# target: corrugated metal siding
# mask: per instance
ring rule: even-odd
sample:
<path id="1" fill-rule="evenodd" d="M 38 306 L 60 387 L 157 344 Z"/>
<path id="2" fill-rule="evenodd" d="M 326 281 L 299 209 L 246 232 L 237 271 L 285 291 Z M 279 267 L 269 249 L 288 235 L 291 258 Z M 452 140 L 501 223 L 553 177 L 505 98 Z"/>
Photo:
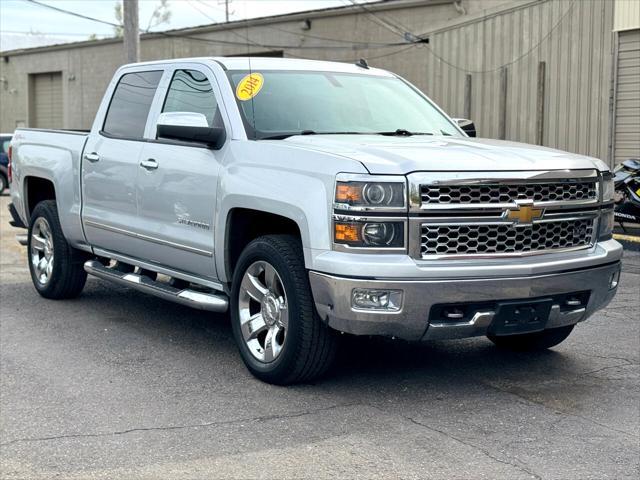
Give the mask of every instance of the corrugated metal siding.
<path id="1" fill-rule="evenodd" d="M 29 123 L 31 127 L 40 128 L 63 128 L 62 78 L 61 72 L 51 72 L 32 75 L 32 89 L 30 101 L 30 110 L 32 113 Z"/>
<path id="2" fill-rule="evenodd" d="M 640 28 L 640 0 L 615 0 L 614 30 L 619 31 Z"/>
<path id="3" fill-rule="evenodd" d="M 461 117 L 464 112 L 464 83 L 467 72 L 472 75 L 471 117 L 477 124 L 480 136 L 499 138 L 500 67 L 507 65 L 506 139 L 534 143 L 536 138 L 536 99 L 538 62 L 546 62 L 543 145 L 606 159 L 609 152 L 609 95 L 611 83 L 611 66 L 613 3 L 607 0 L 582 1 L 556 0 L 531 4 L 486 17 L 476 22 L 432 33 L 426 59 L 427 93 L 452 116 Z"/>
<path id="4" fill-rule="evenodd" d="M 613 153 L 615 164 L 630 158 L 640 158 L 640 29 L 618 32 L 618 54 L 617 67 L 615 124 Z"/>

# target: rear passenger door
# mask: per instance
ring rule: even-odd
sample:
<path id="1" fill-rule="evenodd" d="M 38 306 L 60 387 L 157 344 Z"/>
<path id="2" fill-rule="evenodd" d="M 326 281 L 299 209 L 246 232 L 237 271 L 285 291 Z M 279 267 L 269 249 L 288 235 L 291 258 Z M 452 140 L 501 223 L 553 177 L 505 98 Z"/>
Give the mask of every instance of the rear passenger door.
<path id="1" fill-rule="evenodd" d="M 144 145 L 143 139 L 148 117 L 164 71 L 160 68 L 125 72 L 118 80 L 106 112 L 102 125 L 94 125 L 84 150 L 82 161 L 82 187 L 83 197 L 82 218 L 87 240 L 92 246 L 123 254 L 132 254 L 135 249 L 135 243 L 133 237 L 137 220 L 136 178 L 139 167 L 139 161 Z"/>
<path id="2" fill-rule="evenodd" d="M 219 150 L 213 150 L 203 145 L 189 145 L 163 140 L 152 140 L 144 145 L 137 177 L 138 214 L 137 231 L 147 242 L 140 254 L 145 260 L 162 264 L 173 269 L 211 279 L 217 279 L 213 254 L 214 242 L 214 213 L 221 161 L 225 154 L 227 145 Z M 220 93 L 212 72 L 206 66 L 191 64 L 176 65 L 169 73 L 170 81 L 155 117 L 165 112 L 199 113 L 205 116 L 209 127 L 225 127 L 225 112 L 219 103 Z M 155 123 L 152 119 L 152 130 L 147 133 L 155 138 Z"/>

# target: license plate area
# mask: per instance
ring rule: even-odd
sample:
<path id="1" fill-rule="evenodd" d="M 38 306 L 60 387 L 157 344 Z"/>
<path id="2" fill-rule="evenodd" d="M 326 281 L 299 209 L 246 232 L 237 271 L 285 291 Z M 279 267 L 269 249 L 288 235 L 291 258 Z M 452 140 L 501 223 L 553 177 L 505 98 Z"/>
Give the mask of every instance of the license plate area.
<path id="1" fill-rule="evenodd" d="M 548 321 L 553 301 L 551 298 L 544 298 L 539 300 L 529 301 L 499 302 L 497 306 L 496 314 L 489 328 L 489 335 L 509 335 L 538 332 L 544 330 Z"/>

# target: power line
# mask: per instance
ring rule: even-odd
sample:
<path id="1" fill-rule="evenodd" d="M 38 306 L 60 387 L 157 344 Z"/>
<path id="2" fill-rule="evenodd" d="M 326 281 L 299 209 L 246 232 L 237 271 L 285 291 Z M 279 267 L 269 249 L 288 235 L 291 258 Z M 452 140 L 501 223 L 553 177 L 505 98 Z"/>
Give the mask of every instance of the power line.
<path id="1" fill-rule="evenodd" d="M 482 74 L 495 72 L 503 68 L 514 64 L 526 57 L 538 48 L 547 40 L 562 23 L 571 11 L 575 4 L 575 0 L 573 0 L 565 12 L 558 21 L 552 27 L 543 38 L 531 48 L 514 59 L 495 68 L 483 70 L 470 70 L 454 64 L 435 53 L 432 48 L 428 48 L 429 52 L 436 58 L 452 68 L 462 72 Z"/>
<path id="2" fill-rule="evenodd" d="M 391 32 L 404 38 L 407 31 L 406 29 L 402 28 L 383 17 L 379 16 L 364 5 L 360 3 L 355 0 L 344 0 L 349 4 L 360 8 L 371 16 L 371 18 L 375 19 L 377 24 L 382 26 Z"/>
<path id="3" fill-rule="evenodd" d="M 40 2 L 36 0 L 23 0 L 30 3 L 62 13 L 73 16 L 81 18 L 87 20 L 107 25 L 118 28 L 122 27 L 122 25 L 106 21 L 74 12 L 57 7 Z"/>
<path id="4" fill-rule="evenodd" d="M 412 33 L 410 29 L 396 19 L 392 17 L 383 16 L 370 9 L 362 3 L 360 3 L 355 0 L 341 0 L 347 4 L 360 7 L 364 11 L 369 14 L 371 18 L 375 19 L 377 24 L 381 25 L 393 33 L 402 37 L 405 41 L 405 43 L 429 43 L 429 38 Z"/>
<path id="5" fill-rule="evenodd" d="M 402 53 L 415 47 L 419 47 L 422 45 L 419 43 L 413 43 L 411 44 L 398 50 L 391 52 L 374 56 L 367 56 L 366 60 L 373 60 L 377 59 L 396 55 Z"/>
<path id="6" fill-rule="evenodd" d="M 236 36 L 244 40 L 243 46 L 247 46 L 248 48 L 248 43 L 250 43 L 261 48 L 265 48 L 249 39 L 248 37 L 241 34 L 232 29 L 231 30 L 227 30 Z M 190 5 L 207 18 L 215 24 L 219 22 L 208 15 L 201 10 L 196 5 L 192 3 L 192 0 L 187 0 Z M 210 6 L 202 0 L 194 0 L 205 6 Z M 225 21 L 228 22 L 228 17 Z"/>
<path id="7" fill-rule="evenodd" d="M 454 64 L 436 53 L 433 48 L 428 47 L 429 52 L 436 58 L 452 68 L 467 73 L 479 73 L 477 74 L 491 73 L 499 70 L 504 67 L 512 65 L 523 59 L 534 51 L 551 36 L 554 32 L 562 23 L 574 7 L 576 0 L 573 0 L 565 12 L 557 22 L 538 43 L 512 60 L 495 68 L 483 70 L 470 70 Z M 405 38 L 409 37 L 415 39 L 420 39 L 420 36 L 416 35 L 411 32 L 401 23 L 396 19 L 392 20 L 396 23 L 392 23 L 387 16 L 386 20 L 389 24 L 397 28 L 398 26 L 405 28 Z M 357 5 L 374 17 L 380 18 L 372 11 L 355 0 L 342 0 L 342 1 Z M 546 2 L 550 0 L 543 0 Z"/>
<path id="8" fill-rule="evenodd" d="M 321 36 L 303 32 L 297 32 L 274 26 L 265 24 L 266 25 L 260 25 L 260 28 L 264 28 L 274 30 L 294 36 L 323 40 L 336 43 L 353 45 L 357 45 L 362 43 L 354 40 L 336 38 Z M 219 11 L 221 10 L 217 7 L 201 0 L 187 0 L 188 2 L 195 1 L 199 2 L 203 6 Z M 387 46 L 390 44 L 383 42 L 368 42 L 368 45 L 376 45 Z M 215 23 L 219 23 L 218 21 L 198 9 L 197 10 L 201 13 Z M 398 46 L 403 44 L 397 43 Z M 192 7 L 196 8 L 193 4 Z"/>
<path id="9" fill-rule="evenodd" d="M 176 33 L 164 32 L 155 32 L 168 36 L 190 39 L 190 40 L 223 45 L 238 46 L 246 47 L 250 44 L 262 48 L 280 50 L 339 50 L 372 49 L 393 47 L 400 46 L 407 46 L 407 42 L 383 43 L 350 43 L 347 45 L 297 45 L 275 44 L 265 44 L 257 42 L 248 37 L 248 32 L 249 28 L 248 19 L 244 19 L 247 25 L 247 35 L 244 35 L 232 29 L 226 31 L 244 40 L 243 42 L 236 42 L 227 40 L 209 39 Z M 200 13 L 206 18 L 216 24 L 218 23 L 215 19 L 204 12 L 193 2 L 196 1 L 202 5 L 209 6 L 201 0 L 188 0 L 188 4 Z M 409 42 L 410 43 L 422 43 L 420 42 Z"/>
<path id="10" fill-rule="evenodd" d="M 410 42 L 400 42 L 384 44 L 355 43 L 350 45 L 296 45 L 274 44 L 267 44 L 259 43 L 249 39 L 252 44 L 263 48 L 274 49 L 311 50 L 354 50 L 373 49 L 406 46 L 412 44 L 420 44 L 424 41 Z M 155 33 L 169 37 L 184 38 L 200 42 L 224 45 L 239 46 L 246 46 L 246 42 L 241 42 L 228 40 L 212 39 L 196 37 L 189 35 L 177 33 L 163 32 L 153 32 Z M 245 38 L 237 32 L 233 32 Z"/>
<path id="11" fill-rule="evenodd" d="M 363 42 L 362 43 L 356 42 L 348 44 L 345 40 L 345 45 L 297 45 L 275 44 L 267 44 L 256 42 L 230 28 L 229 32 L 243 39 L 244 41 L 234 41 L 202 38 L 184 34 L 165 32 L 153 32 L 164 36 L 182 38 L 201 42 L 221 45 L 246 47 L 250 43 L 261 48 L 279 50 L 359 50 L 385 48 L 411 45 L 412 44 L 423 43 L 422 39 L 410 42 L 371 43 Z M 122 25 L 102 20 L 43 3 L 36 0 L 23 0 L 30 3 L 62 13 L 78 17 L 83 19 L 108 25 L 114 27 L 121 29 Z M 214 20 L 201 11 L 200 12 L 212 21 Z M 363 5 L 356 3 L 357 6 L 363 7 L 368 11 Z"/>
<path id="12" fill-rule="evenodd" d="M 2 30 L 2 33 L 27 35 L 36 36 L 46 35 L 49 36 L 77 36 L 88 37 L 92 35 L 103 36 L 110 36 L 110 34 L 84 33 L 71 32 L 67 33 L 59 32 L 52 32 L 30 31 L 22 31 L 6 30 Z"/>
<path id="13" fill-rule="evenodd" d="M 296 36 L 300 36 L 308 38 L 323 40 L 338 43 L 354 45 L 360 43 L 353 40 L 345 39 L 341 39 L 322 36 L 306 33 L 300 32 L 296 32 L 281 28 L 271 25 L 263 25 L 260 27 L 270 29 Z M 382 42 L 370 42 L 369 45 L 389 45 Z"/>

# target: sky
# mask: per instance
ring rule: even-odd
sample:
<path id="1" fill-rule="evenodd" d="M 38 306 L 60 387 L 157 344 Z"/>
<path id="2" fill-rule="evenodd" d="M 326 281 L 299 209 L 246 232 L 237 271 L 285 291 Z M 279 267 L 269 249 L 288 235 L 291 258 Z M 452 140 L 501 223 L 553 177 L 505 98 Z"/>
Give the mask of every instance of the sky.
<path id="1" fill-rule="evenodd" d="M 0 0 L 0 51 L 33 46 L 84 40 L 94 33 L 99 39 L 113 35 L 113 28 L 107 25 L 78 18 L 51 10 L 24 0 Z M 229 0 L 230 20 L 267 16 L 299 11 L 348 5 L 351 0 Z M 163 30 L 223 22 L 225 18 L 225 0 L 169 0 L 168 4 L 172 14 L 170 22 L 159 26 L 151 30 Z M 106 21 L 116 23 L 114 9 L 118 0 L 37 0 L 44 3 Z M 153 11 L 160 4 L 159 0 L 139 0 L 140 20 L 140 27 L 145 29 Z M 361 2 L 372 0 L 357 0 Z"/>

